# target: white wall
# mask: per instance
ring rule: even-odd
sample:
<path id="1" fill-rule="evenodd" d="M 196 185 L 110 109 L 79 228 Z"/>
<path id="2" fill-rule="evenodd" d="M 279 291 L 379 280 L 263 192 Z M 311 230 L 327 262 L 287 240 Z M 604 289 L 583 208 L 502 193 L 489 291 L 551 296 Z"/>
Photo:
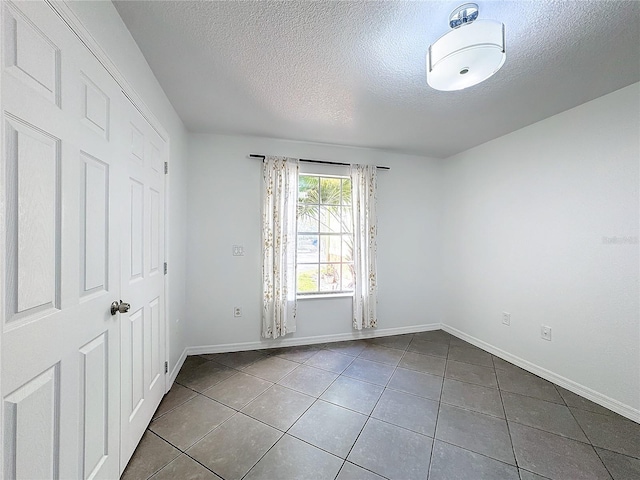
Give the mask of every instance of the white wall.
<path id="1" fill-rule="evenodd" d="M 168 293 L 169 299 L 169 308 L 167 314 L 169 321 L 170 353 L 169 357 L 170 369 L 177 363 L 186 346 L 186 337 L 184 331 L 186 255 L 186 176 L 187 134 L 182 122 L 171 105 L 139 49 L 110 1 L 81 1 L 69 3 L 73 11 L 90 33 L 166 130 L 170 138 L 170 173 L 168 181 L 167 228 L 168 258 L 170 272 Z"/>
<path id="2" fill-rule="evenodd" d="M 445 323 L 469 335 L 588 389 L 628 408 L 626 412 L 640 418 L 640 377 L 639 234 L 640 84 L 635 84 L 445 160 L 445 201 L 443 240 L 446 299 Z M 552 342 L 540 339 L 540 324 L 552 326 Z M 606 244 L 602 237 L 626 237 L 632 243 Z M 503 310 L 512 314 L 510 328 L 500 324 Z"/>
<path id="3" fill-rule="evenodd" d="M 265 154 L 391 166 L 391 171 L 379 171 L 378 212 L 379 330 L 439 323 L 442 317 L 440 230 L 442 205 L 441 164 L 439 160 L 395 154 L 374 150 L 249 137 L 214 135 L 191 135 L 189 141 L 188 196 L 188 248 L 187 295 L 190 344 L 194 346 L 211 346 L 260 341 L 261 319 L 261 202 L 262 166 L 260 160 L 247 158 L 250 153 Z M 351 333 L 351 298 L 346 298 L 299 300 L 297 330 L 291 337 L 296 338 Z M 242 244 L 245 250 L 244 257 L 232 257 L 233 244 Z M 233 318 L 233 306 L 242 306 L 243 317 Z M 263 341 L 264 345 L 275 344 L 271 341 Z"/>

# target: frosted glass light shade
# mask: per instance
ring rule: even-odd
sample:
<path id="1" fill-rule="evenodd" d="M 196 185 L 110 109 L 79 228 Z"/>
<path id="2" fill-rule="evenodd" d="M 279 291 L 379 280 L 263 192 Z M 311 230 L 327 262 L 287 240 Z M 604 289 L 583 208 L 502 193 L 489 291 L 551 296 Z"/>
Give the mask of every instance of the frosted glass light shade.
<path id="1" fill-rule="evenodd" d="M 499 70 L 505 62 L 506 57 L 504 37 L 504 24 L 491 20 L 477 20 L 472 23 L 466 24 L 447 33 L 430 46 L 427 55 L 427 82 L 432 88 L 443 91 L 451 91 L 460 90 L 477 84 L 487 79 Z"/>

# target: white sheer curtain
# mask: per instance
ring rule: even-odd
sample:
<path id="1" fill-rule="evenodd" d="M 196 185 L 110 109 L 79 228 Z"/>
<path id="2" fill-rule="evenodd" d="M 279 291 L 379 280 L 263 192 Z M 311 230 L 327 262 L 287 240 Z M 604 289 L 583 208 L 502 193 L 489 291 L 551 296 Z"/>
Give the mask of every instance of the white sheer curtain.
<path id="1" fill-rule="evenodd" d="M 377 236 L 376 192 L 377 188 L 377 170 L 375 166 L 353 164 L 351 168 L 352 196 L 352 209 L 354 240 L 353 256 L 355 276 L 354 280 L 353 315 L 353 327 L 359 330 L 365 328 L 375 328 L 377 324 L 377 279 L 376 264 Z"/>
<path id="2" fill-rule="evenodd" d="M 298 189 L 298 160 L 284 157 L 266 157 L 263 163 L 263 315 L 262 337 L 267 338 L 275 338 L 294 332 L 296 328 L 296 245 L 297 235 L 296 220 Z"/>

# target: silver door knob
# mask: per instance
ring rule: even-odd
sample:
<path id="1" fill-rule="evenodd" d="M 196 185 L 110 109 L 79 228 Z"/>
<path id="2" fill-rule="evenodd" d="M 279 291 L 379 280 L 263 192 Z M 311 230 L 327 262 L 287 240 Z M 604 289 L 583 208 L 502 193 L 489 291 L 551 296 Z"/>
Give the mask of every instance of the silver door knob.
<path id="1" fill-rule="evenodd" d="M 120 302 L 116 301 L 112 302 L 111 307 L 111 315 L 116 315 L 116 313 L 126 313 L 128 312 L 130 308 L 130 304 L 128 303 L 122 302 L 122 300 L 118 301 Z"/>

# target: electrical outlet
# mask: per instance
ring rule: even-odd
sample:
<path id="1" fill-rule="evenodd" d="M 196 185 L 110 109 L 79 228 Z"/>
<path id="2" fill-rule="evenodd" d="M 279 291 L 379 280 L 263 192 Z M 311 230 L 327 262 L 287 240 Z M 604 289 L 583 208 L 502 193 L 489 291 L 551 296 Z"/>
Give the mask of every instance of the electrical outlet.
<path id="1" fill-rule="evenodd" d="M 551 341 L 551 331 L 552 331 L 551 327 L 543 325 L 541 325 L 541 338 L 548 341 Z"/>
<path id="2" fill-rule="evenodd" d="M 233 245 L 232 249 L 233 255 L 234 256 L 244 256 L 244 249 L 242 245 Z"/>
<path id="3" fill-rule="evenodd" d="M 503 312 L 502 315 L 502 323 L 505 325 L 510 326 L 510 322 L 511 314 L 507 312 Z"/>
<path id="4" fill-rule="evenodd" d="M 242 315 L 242 311 L 241 307 L 234 307 L 234 317 L 241 317 Z"/>

